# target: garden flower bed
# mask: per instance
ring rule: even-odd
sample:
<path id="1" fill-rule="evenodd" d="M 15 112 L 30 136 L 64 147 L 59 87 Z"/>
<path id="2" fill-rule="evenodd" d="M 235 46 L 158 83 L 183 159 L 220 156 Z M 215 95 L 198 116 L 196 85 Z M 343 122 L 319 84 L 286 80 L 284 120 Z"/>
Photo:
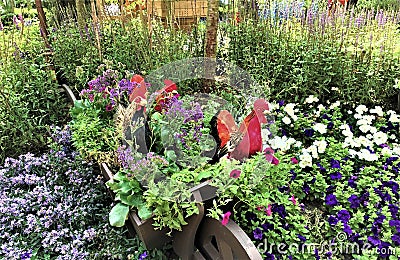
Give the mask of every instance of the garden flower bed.
<path id="1" fill-rule="evenodd" d="M 120 107 L 119 114 L 128 115 L 129 124 L 122 120 L 118 126 L 120 137 L 128 137 L 117 153 L 121 167 L 107 184 L 115 192 L 118 203 L 110 213 L 110 219 L 115 226 L 122 226 L 130 209 L 135 209 L 141 219 L 151 218 L 156 229 L 182 230 L 189 216 L 198 214 L 198 209 L 192 200 L 189 188 L 211 178 L 211 185 L 217 188 L 216 197 L 205 203 L 208 216 L 220 220 L 222 225 L 234 220 L 245 231 L 264 258 L 293 258 L 298 259 L 325 256 L 332 259 L 343 253 L 356 258 L 365 257 L 386 257 L 398 246 L 398 174 L 400 149 L 399 140 L 399 115 L 394 111 L 384 111 L 378 106 L 370 108 L 360 105 L 337 102 L 320 104 L 318 98 L 309 95 L 304 105 L 283 102 L 270 103 L 268 122 L 262 125 L 263 147 L 261 152 L 241 161 L 223 157 L 210 165 L 211 157 L 207 154 L 216 144 L 208 141 L 207 136 L 211 130 L 212 117 L 221 109 L 209 99 L 203 103 L 198 99 L 178 95 L 177 86 L 172 82 L 166 80 L 166 87 L 152 95 L 156 102 L 143 113 L 141 106 L 143 92 L 135 105 L 124 109 Z M 106 83 L 107 87 L 83 92 L 92 101 L 89 105 L 103 104 L 104 112 L 109 103 L 108 88 L 114 85 Z M 128 100 L 134 91 L 146 84 L 121 80 L 119 86 L 133 86 L 131 90 L 117 92 L 121 94 L 118 100 Z M 355 249 L 339 252 L 335 246 L 350 246 Z M 137 152 L 144 147 L 148 149 L 146 153 Z M 139 134 L 144 129 L 149 136 Z M 316 248 L 316 244 L 326 246 Z"/>

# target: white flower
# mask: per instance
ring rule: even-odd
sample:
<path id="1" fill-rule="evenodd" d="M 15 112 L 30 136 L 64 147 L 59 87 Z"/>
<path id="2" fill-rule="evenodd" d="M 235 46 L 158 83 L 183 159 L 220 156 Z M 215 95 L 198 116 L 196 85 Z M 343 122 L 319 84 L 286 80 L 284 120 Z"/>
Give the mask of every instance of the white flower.
<path id="1" fill-rule="evenodd" d="M 388 138 L 386 133 L 384 133 L 380 131 L 374 134 L 374 141 L 377 145 L 384 144 L 386 143 Z"/>
<path id="2" fill-rule="evenodd" d="M 371 147 L 373 146 L 373 142 L 369 140 L 369 139 L 364 136 L 359 136 L 361 137 L 356 138 L 354 141 L 361 145 L 365 147 L 369 147 L 367 146 Z"/>
<path id="3" fill-rule="evenodd" d="M 327 127 L 326 125 L 321 123 L 318 123 L 314 125 L 313 128 L 314 130 L 320 132 L 318 133 L 325 134 L 327 131 Z"/>
<path id="4" fill-rule="evenodd" d="M 354 113 L 350 110 L 348 110 L 347 112 L 348 114 L 352 114 Z"/>
<path id="5" fill-rule="evenodd" d="M 381 154 L 384 156 L 385 156 L 389 157 L 393 155 L 391 150 L 389 149 L 391 148 L 385 147 L 381 150 Z"/>
<path id="6" fill-rule="evenodd" d="M 358 155 L 358 152 L 353 149 L 351 149 L 347 150 L 349 151 L 349 155 L 353 157 L 356 155 Z"/>
<path id="7" fill-rule="evenodd" d="M 378 156 L 374 153 L 372 153 L 368 150 L 366 149 L 362 149 L 358 154 L 359 158 L 362 159 L 366 160 L 367 161 L 374 161 L 378 160 Z"/>
<path id="8" fill-rule="evenodd" d="M 291 119 L 287 116 L 286 115 L 283 119 L 282 117 L 282 121 L 286 124 L 290 124 L 291 123 Z"/>
<path id="9" fill-rule="evenodd" d="M 370 130 L 370 126 L 366 124 L 364 124 L 359 127 L 359 128 L 361 132 L 366 133 Z"/>
<path id="10" fill-rule="evenodd" d="M 273 103 L 269 103 L 269 111 L 272 111 L 270 112 L 274 111 L 279 108 L 279 104 L 274 102 Z"/>
<path id="11" fill-rule="evenodd" d="M 340 101 L 336 101 L 336 102 L 332 104 L 332 105 L 328 108 L 333 109 L 340 106 Z"/>
<path id="12" fill-rule="evenodd" d="M 354 116 L 355 119 L 361 119 L 362 117 L 362 115 L 358 113 L 357 112 Z"/>
<path id="13" fill-rule="evenodd" d="M 308 153 L 302 153 L 304 154 L 300 155 L 299 160 L 300 158 L 299 166 L 302 168 L 308 167 L 306 166 L 312 167 L 312 156 Z"/>
<path id="14" fill-rule="evenodd" d="M 295 110 L 294 107 L 295 109 L 295 105 L 294 103 L 290 103 L 286 105 L 284 109 L 285 112 L 292 117 L 295 122 L 298 118 L 295 114 L 296 111 L 298 111 L 298 109 Z"/>
<path id="15" fill-rule="evenodd" d="M 376 114 L 381 117 L 383 116 L 383 112 L 381 107 L 379 106 L 375 106 L 375 107 L 374 109 L 370 109 L 370 113 L 372 113 Z"/>
<path id="16" fill-rule="evenodd" d="M 302 142 L 300 141 L 296 141 L 296 143 L 294 143 L 294 147 L 298 148 L 302 146 Z"/>
<path id="17" fill-rule="evenodd" d="M 267 129 L 262 129 L 261 132 L 262 140 L 267 140 L 269 139 L 269 135 L 272 133 Z"/>
<path id="18" fill-rule="evenodd" d="M 320 100 L 318 98 L 313 96 L 314 95 L 311 95 L 307 98 L 306 98 L 305 102 L 310 104 L 314 102 L 318 102 Z"/>
<path id="19" fill-rule="evenodd" d="M 316 146 L 313 145 L 307 148 L 307 152 L 311 153 L 312 157 L 317 159 L 319 158 L 318 154 L 318 150 Z"/>
<path id="20" fill-rule="evenodd" d="M 400 145 L 396 144 L 395 144 L 392 150 L 393 152 L 393 154 L 395 154 L 399 156 L 400 156 Z"/>
<path id="21" fill-rule="evenodd" d="M 399 123 L 400 121 L 400 117 L 394 113 L 392 113 L 389 118 L 388 120 L 392 123 Z"/>
<path id="22" fill-rule="evenodd" d="M 372 134 L 367 134 L 366 137 L 367 138 L 370 140 L 374 139 L 373 138 Z"/>
<path id="23" fill-rule="evenodd" d="M 326 149 L 327 145 L 327 142 L 324 140 L 320 140 L 322 141 L 314 141 L 313 145 L 314 145 L 318 148 L 318 152 L 320 153 L 324 153 Z"/>
<path id="24" fill-rule="evenodd" d="M 359 114 L 364 114 L 362 113 L 368 111 L 367 107 L 364 105 L 360 105 L 356 108 L 356 112 Z"/>
<path id="25" fill-rule="evenodd" d="M 376 127 L 372 126 L 371 125 L 370 129 L 369 129 L 372 134 L 374 134 L 378 131 Z"/>
<path id="26" fill-rule="evenodd" d="M 347 137 L 353 137 L 353 134 L 350 129 L 349 125 L 345 124 L 343 125 L 342 126 L 341 124 L 340 129 L 343 129 L 342 132 L 343 135 Z"/>

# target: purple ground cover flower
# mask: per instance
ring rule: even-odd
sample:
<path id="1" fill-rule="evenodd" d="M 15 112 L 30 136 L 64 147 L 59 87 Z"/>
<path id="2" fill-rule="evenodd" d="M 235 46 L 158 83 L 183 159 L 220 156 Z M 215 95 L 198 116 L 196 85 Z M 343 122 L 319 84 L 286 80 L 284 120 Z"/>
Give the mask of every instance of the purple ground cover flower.
<path id="1" fill-rule="evenodd" d="M 357 208 L 359 207 L 361 202 L 360 201 L 359 197 L 358 196 L 353 194 L 354 195 L 351 195 L 348 199 L 348 200 L 350 203 L 350 207 L 353 208 Z"/>
<path id="2" fill-rule="evenodd" d="M 334 226 L 335 225 L 338 223 L 338 219 L 337 218 L 333 216 L 329 216 L 328 218 L 328 222 L 329 224 Z"/>

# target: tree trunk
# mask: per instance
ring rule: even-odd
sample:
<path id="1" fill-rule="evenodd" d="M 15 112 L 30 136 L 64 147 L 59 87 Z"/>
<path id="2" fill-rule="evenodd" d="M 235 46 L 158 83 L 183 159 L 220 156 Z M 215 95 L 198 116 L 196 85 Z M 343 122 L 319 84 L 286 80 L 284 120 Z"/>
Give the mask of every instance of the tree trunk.
<path id="1" fill-rule="evenodd" d="M 44 40 L 46 47 L 46 48 L 50 48 L 50 45 L 48 41 L 48 32 L 46 23 L 46 19 L 44 11 L 43 12 L 42 1 L 40 0 L 35 0 L 36 7 L 40 24 L 39 24 L 40 26 L 41 34 Z"/>
<path id="2" fill-rule="evenodd" d="M 209 0 L 208 5 L 207 27 L 205 43 L 205 58 L 216 58 L 217 50 L 217 41 L 218 19 L 218 14 L 219 0 Z M 203 85 L 205 93 L 210 93 L 214 82 L 214 80 L 210 78 L 216 74 L 215 62 L 213 65 L 215 66 L 207 66 L 207 62 L 204 69 L 207 79 L 204 80 Z"/>

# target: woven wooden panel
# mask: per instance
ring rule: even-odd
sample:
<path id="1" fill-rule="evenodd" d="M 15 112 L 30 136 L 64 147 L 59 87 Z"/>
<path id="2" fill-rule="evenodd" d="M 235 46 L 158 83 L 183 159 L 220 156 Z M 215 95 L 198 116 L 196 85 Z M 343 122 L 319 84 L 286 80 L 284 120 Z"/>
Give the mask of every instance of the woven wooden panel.
<path id="1" fill-rule="evenodd" d="M 177 0 L 178 1 L 164 0 L 148 0 L 147 5 L 147 11 L 152 15 L 164 18 L 171 15 L 175 18 L 198 17 L 207 17 L 207 11 L 208 1 L 202 0 L 183 1 Z"/>

